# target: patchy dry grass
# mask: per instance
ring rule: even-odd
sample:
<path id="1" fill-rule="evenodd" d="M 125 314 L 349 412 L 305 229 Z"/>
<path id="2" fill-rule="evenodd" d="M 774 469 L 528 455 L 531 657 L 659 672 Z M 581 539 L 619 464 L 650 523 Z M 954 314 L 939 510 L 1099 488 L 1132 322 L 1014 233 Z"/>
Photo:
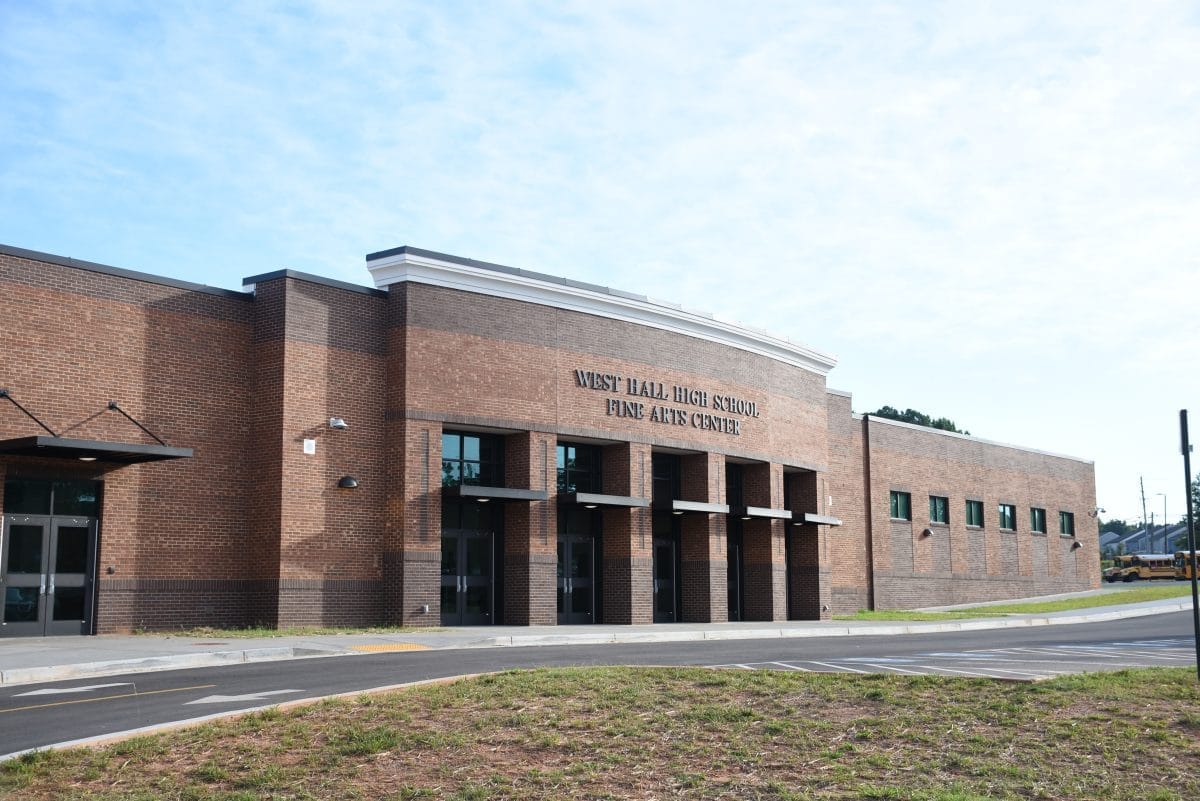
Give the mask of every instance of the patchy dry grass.
<path id="1" fill-rule="evenodd" d="M 0 795 L 36 801 L 64 799 L 233 801 L 237 799 L 663 799 L 900 799 L 904 801 L 970 801 L 974 799 L 1153 799 L 1171 801 L 1200 798 L 1200 689 L 1192 671 L 1163 669 L 1084 675 L 1034 685 L 931 677 L 859 676 L 673 669 L 598 668 L 522 671 L 259 714 L 154 737 L 140 737 L 100 750 L 39 754 L 0 765 Z"/>

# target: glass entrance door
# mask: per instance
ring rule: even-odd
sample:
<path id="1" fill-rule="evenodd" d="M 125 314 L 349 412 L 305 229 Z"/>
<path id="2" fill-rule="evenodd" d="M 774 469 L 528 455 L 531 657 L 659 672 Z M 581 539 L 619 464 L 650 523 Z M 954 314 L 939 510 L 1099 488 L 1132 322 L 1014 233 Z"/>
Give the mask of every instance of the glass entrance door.
<path id="1" fill-rule="evenodd" d="M 441 565 L 441 620 L 443 625 L 488 625 L 493 623 L 493 573 L 494 561 L 492 532 L 471 530 L 443 530 Z"/>
<path id="2" fill-rule="evenodd" d="M 0 633 L 11 636 L 39 636 L 49 634 L 83 634 L 89 631 L 91 577 L 94 571 L 95 519 L 22 515 L 7 515 L 3 530 L 3 549 L 0 553 L 0 583 L 4 591 L 4 607 Z"/>
<path id="3" fill-rule="evenodd" d="M 727 532 L 727 553 L 728 561 L 727 572 L 728 594 L 728 620 L 732 622 L 743 620 L 743 594 L 742 590 L 743 564 L 743 540 L 740 528 L 731 525 Z"/>
<path id="4" fill-rule="evenodd" d="M 595 538 L 587 534 L 570 534 L 560 533 L 558 539 L 557 584 L 558 623 L 563 625 L 578 624 L 589 624 L 595 622 Z"/>
<path id="5" fill-rule="evenodd" d="M 673 537 L 655 537 L 653 541 L 653 594 L 654 622 L 673 622 L 677 621 L 676 596 L 676 572 L 675 541 Z"/>

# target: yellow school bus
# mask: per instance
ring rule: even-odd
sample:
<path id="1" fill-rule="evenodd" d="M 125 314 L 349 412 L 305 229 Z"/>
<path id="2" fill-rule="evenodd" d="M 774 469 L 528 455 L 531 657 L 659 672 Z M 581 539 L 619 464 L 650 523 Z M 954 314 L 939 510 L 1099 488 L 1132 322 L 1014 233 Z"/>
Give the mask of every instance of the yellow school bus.
<path id="1" fill-rule="evenodd" d="M 1139 580 L 1162 579 L 1176 579 L 1176 562 L 1175 555 L 1146 553 L 1148 554 L 1126 554 L 1115 557 L 1113 566 L 1106 571 L 1104 578 L 1109 582 L 1123 581 L 1128 582 Z"/>
<path id="2" fill-rule="evenodd" d="M 1197 569 L 1197 555 L 1195 551 L 1177 551 L 1174 556 L 1175 572 L 1175 578 L 1179 580 L 1191 580 L 1195 574 Z"/>

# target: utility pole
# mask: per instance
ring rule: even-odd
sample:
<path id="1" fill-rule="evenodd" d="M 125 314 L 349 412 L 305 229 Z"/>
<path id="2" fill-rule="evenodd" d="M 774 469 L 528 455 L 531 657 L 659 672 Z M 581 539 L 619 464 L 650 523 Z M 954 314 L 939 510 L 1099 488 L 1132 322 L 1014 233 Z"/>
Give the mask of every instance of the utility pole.
<path id="1" fill-rule="evenodd" d="M 1200 681 L 1200 592 L 1198 588 L 1197 570 L 1198 564 L 1196 550 L 1197 544 L 1191 497 L 1192 478 L 1190 461 L 1191 445 L 1189 440 L 1187 410 L 1180 410 L 1181 445 L 1185 474 L 1185 501 L 1187 528 L 1187 546 L 1190 553 L 1186 556 L 1191 562 L 1191 581 L 1194 636 L 1196 655 L 1197 677 Z"/>
<path id="2" fill-rule="evenodd" d="M 1146 497 L 1144 487 L 1144 478 L 1140 476 L 1139 481 L 1141 493 L 1141 498 L 1143 509 L 1143 523 L 1146 534 L 1147 548 L 1152 550 L 1151 534 L 1149 520 L 1146 510 Z"/>

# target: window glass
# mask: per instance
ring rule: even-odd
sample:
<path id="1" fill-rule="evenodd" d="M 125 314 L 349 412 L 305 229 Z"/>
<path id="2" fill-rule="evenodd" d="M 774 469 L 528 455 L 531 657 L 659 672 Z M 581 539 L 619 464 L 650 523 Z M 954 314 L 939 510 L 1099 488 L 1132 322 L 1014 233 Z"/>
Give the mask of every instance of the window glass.
<path id="1" fill-rule="evenodd" d="M 1060 511 L 1060 533 L 1065 535 L 1074 536 L 1074 515 L 1070 512 Z"/>
<path id="2" fill-rule="evenodd" d="M 948 498 L 939 496 L 930 496 L 929 500 L 930 514 L 930 522 L 943 523 L 948 523 Z"/>
<path id="3" fill-rule="evenodd" d="M 976 527 L 983 527 L 983 502 L 975 500 L 966 500 L 966 525 Z"/>
<path id="4" fill-rule="evenodd" d="M 1037 533 L 1045 533 L 1046 529 L 1046 525 L 1045 510 L 1038 508 L 1031 508 L 1030 513 L 1031 531 Z"/>
<path id="5" fill-rule="evenodd" d="M 503 486 L 502 460 L 503 446 L 499 437 L 494 436 L 445 432 L 443 436 L 442 479 L 443 486 L 456 486 L 460 484 L 491 486 Z"/>
<path id="6" fill-rule="evenodd" d="M 5 482 L 4 507 L 4 512 L 12 514 L 25 514 L 46 515 L 51 513 L 51 483 L 47 481 L 37 481 L 14 479 L 10 479 Z"/>
<path id="7" fill-rule="evenodd" d="M 461 439 L 460 435 L 448 433 L 443 433 L 442 438 L 442 455 L 443 459 L 451 459 L 456 460 L 461 459 L 461 450 L 460 445 Z"/>
<path id="8" fill-rule="evenodd" d="M 54 483 L 54 495 L 53 502 L 54 514 L 59 515 L 82 516 L 93 517 L 97 515 L 97 486 L 95 482 L 89 481 L 59 481 Z"/>
<path id="9" fill-rule="evenodd" d="M 1011 530 L 1015 530 L 1015 506 L 1008 504 L 999 504 L 998 511 L 999 523 L 1000 529 Z"/>
<path id="10" fill-rule="evenodd" d="M 908 492 L 891 491 L 890 496 L 890 514 L 893 519 L 911 520 L 911 496 Z"/>

